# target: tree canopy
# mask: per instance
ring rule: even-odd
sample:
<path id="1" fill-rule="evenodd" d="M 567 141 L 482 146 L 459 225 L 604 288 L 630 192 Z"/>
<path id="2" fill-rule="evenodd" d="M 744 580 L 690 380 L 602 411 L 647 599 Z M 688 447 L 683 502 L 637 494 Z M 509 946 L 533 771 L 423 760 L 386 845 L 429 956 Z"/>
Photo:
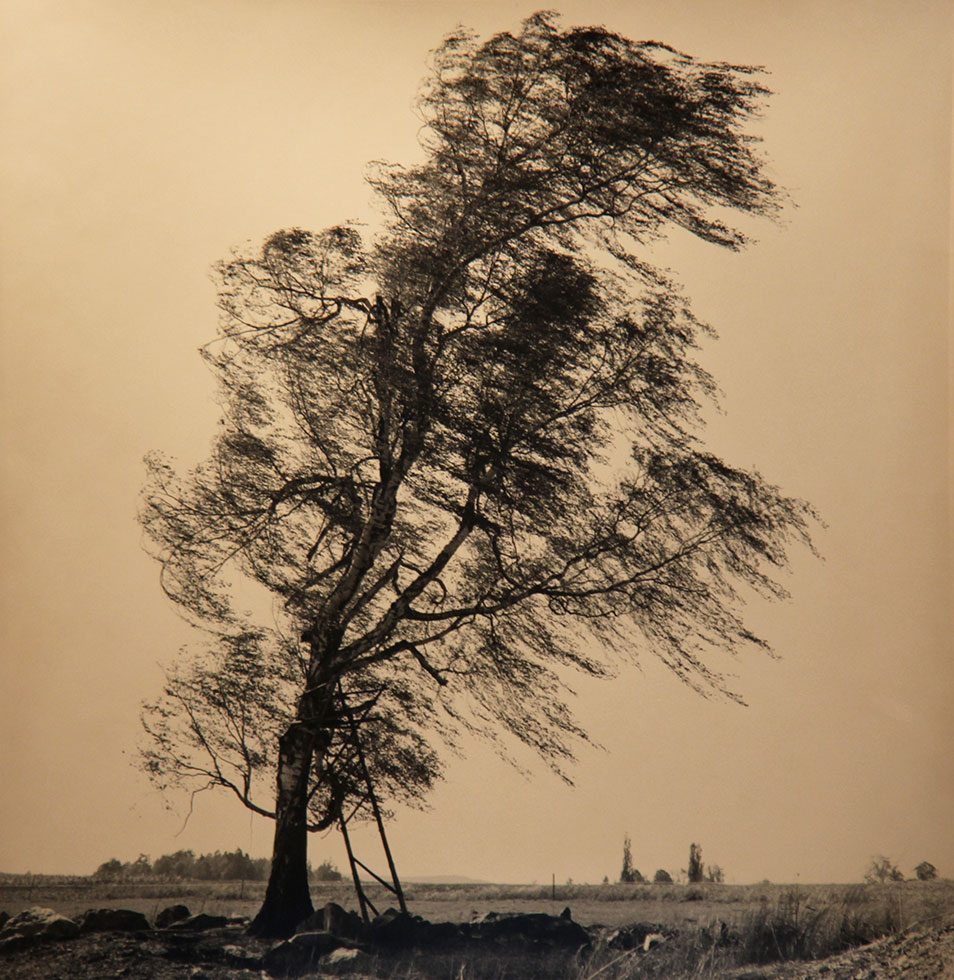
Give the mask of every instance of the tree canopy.
<path id="1" fill-rule="evenodd" d="M 371 180 L 389 214 L 385 229 L 366 244 L 354 226 L 282 231 L 219 265 L 221 332 L 203 351 L 220 384 L 221 426 L 209 459 L 184 476 L 154 456 L 142 515 L 170 597 L 187 616 L 235 649 L 240 637 L 269 635 L 266 676 L 284 676 L 274 656 L 299 634 L 307 648 L 279 711 L 262 703 L 267 733 L 278 733 L 278 814 L 298 813 L 333 748 L 334 698 L 342 683 L 408 700 L 399 725 L 419 748 L 430 743 L 438 703 L 449 731 L 463 724 L 496 735 L 502 727 L 564 774 L 576 742 L 587 737 L 567 708 L 566 668 L 609 677 L 618 661 L 650 652 L 697 691 L 727 691 L 706 650 L 768 645 L 742 623 L 745 595 L 784 596 L 776 575 L 793 543 L 808 544 L 812 510 L 760 478 L 718 459 L 700 443 L 702 409 L 715 395 L 715 384 L 694 358 L 704 327 L 673 282 L 647 264 L 646 245 L 673 226 L 734 250 L 747 240 L 729 221 L 734 213 L 771 216 L 780 202 L 747 126 L 768 93 L 755 69 L 695 60 L 657 42 L 632 42 L 602 28 L 561 29 L 553 15 L 539 14 L 486 42 L 460 31 L 444 40 L 419 101 L 426 161 L 413 167 L 380 166 Z M 239 578 L 274 598 L 275 624 L 251 623 L 239 609 Z"/>

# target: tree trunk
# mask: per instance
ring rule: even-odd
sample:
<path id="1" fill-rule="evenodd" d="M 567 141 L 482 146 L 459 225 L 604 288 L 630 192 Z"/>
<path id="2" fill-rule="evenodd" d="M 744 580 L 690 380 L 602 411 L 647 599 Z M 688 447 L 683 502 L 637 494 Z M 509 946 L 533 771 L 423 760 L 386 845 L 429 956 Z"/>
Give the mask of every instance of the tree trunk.
<path id="1" fill-rule="evenodd" d="M 308 779 L 313 757 L 314 733 L 296 720 L 281 737 L 277 775 L 277 793 L 274 843 L 270 875 L 263 904 L 248 930 L 253 935 L 271 938 L 284 938 L 292 935 L 296 926 L 313 912 L 307 876 L 307 813 Z"/>

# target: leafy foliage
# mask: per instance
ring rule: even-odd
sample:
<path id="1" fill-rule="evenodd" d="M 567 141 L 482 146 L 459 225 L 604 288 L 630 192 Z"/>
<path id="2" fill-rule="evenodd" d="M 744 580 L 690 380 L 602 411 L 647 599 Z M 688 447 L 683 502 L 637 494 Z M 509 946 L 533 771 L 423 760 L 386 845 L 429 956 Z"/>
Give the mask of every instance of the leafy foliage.
<path id="1" fill-rule="evenodd" d="M 149 738 L 140 751 L 143 766 L 159 789 L 186 788 L 194 792 L 214 787 L 227 788 L 248 808 L 266 817 L 275 816 L 268 794 L 273 793 L 279 735 L 292 723 L 305 672 L 296 650 L 287 644 L 277 650 L 266 645 L 275 638 L 264 631 L 243 631 L 233 636 L 222 632 L 197 658 L 194 651 L 184 651 L 178 663 L 168 670 L 163 696 L 144 707 L 143 726 Z M 424 792 L 440 776 L 440 761 L 417 727 L 428 720 L 431 710 L 406 684 L 366 686 L 354 682 L 342 687 L 344 710 L 330 734 L 327 755 L 311 774 L 309 805 L 312 830 L 324 830 L 336 821 L 346 800 L 361 801 L 367 793 L 362 760 L 366 762 L 377 792 L 392 803 L 421 805 Z M 360 725 L 361 757 L 357 752 L 349 719 Z M 370 817 L 367 807 L 355 811 L 358 817 Z M 413 714 L 418 725 L 408 723 Z"/>
<path id="2" fill-rule="evenodd" d="M 629 836 L 624 837 L 622 866 L 619 879 L 620 883 L 644 883 L 645 879 L 635 867 L 633 863 L 631 848 L 631 840 Z"/>
<path id="3" fill-rule="evenodd" d="M 883 855 L 874 857 L 864 877 L 866 883 L 883 883 L 889 881 L 904 881 L 904 875 L 896 865 Z"/>
<path id="4" fill-rule="evenodd" d="M 725 878 L 724 871 L 720 865 L 707 865 L 705 869 L 704 880 L 714 883 L 724 883 Z"/>
<path id="5" fill-rule="evenodd" d="M 183 611 L 233 644 L 252 629 L 233 607 L 232 576 L 248 577 L 279 599 L 287 636 L 317 631 L 334 638 L 333 673 L 394 685 L 399 661 L 467 693 L 473 725 L 506 729 L 559 766 L 571 757 L 569 740 L 586 738 L 564 707 L 561 670 L 566 664 L 598 676 L 611 672 L 608 654 L 651 649 L 684 681 L 703 691 L 725 687 L 701 656 L 705 647 L 759 643 L 734 612 L 742 585 L 775 597 L 784 593 L 764 569 L 784 566 L 786 543 L 807 539 L 808 507 L 702 451 L 691 434 L 714 383 L 690 358 L 702 328 L 673 284 L 651 270 L 634 251 L 671 223 L 732 249 L 745 241 L 711 210 L 771 214 L 777 197 L 742 126 L 766 92 L 751 69 L 698 62 L 655 43 L 636 43 L 596 28 L 560 31 L 551 17 L 537 14 L 518 35 L 501 34 L 482 45 L 462 33 L 445 41 L 422 100 L 428 161 L 415 168 L 386 168 L 373 183 L 395 215 L 391 231 L 367 249 L 353 228 L 278 232 L 255 254 L 238 255 L 221 265 L 223 331 L 205 355 L 220 379 L 224 419 L 210 459 L 184 478 L 154 456 L 142 519 L 162 563 L 164 588 Z M 609 478 L 604 462 L 621 440 L 629 443 L 628 462 Z M 270 655 L 267 670 L 286 670 Z"/>
<path id="6" fill-rule="evenodd" d="M 704 881 L 704 867 L 702 861 L 702 853 L 701 846 L 695 843 L 691 843 L 690 849 L 687 872 L 688 883 L 698 883 Z"/>
<path id="7" fill-rule="evenodd" d="M 924 881 L 935 880 L 938 875 L 937 868 L 929 862 L 923 860 L 915 869 L 915 873 L 918 880 Z"/>

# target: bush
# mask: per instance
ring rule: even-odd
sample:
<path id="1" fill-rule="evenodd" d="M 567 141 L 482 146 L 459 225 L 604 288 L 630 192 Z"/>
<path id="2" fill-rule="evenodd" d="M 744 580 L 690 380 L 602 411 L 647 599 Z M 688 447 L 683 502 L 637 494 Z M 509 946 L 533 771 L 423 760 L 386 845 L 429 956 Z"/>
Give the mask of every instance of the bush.
<path id="1" fill-rule="evenodd" d="M 724 872 L 720 865 L 711 865 L 706 867 L 705 880 L 714 883 L 724 883 Z"/>
<path id="2" fill-rule="evenodd" d="M 673 884 L 673 877 L 666 871 L 663 869 L 659 869 L 655 872 L 653 880 L 657 883 Z"/>
<path id="3" fill-rule="evenodd" d="M 874 857 L 864 877 L 865 883 L 884 883 L 888 881 L 903 881 L 904 877 L 902 872 L 884 855 Z"/>
<path id="4" fill-rule="evenodd" d="M 924 881 L 935 880 L 938 875 L 936 867 L 929 862 L 923 861 L 914 869 L 918 880 Z"/>
<path id="5" fill-rule="evenodd" d="M 324 860 L 317 868 L 312 870 L 310 876 L 313 881 L 328 882 L 343 880 L 343 875 L 330 860 Z"/>

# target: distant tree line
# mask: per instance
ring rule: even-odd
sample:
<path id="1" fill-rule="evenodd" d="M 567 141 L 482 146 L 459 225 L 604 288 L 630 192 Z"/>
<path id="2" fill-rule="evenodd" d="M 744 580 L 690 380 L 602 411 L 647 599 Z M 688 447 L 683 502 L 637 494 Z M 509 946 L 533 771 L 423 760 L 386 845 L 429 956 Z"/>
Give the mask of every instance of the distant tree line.
<path id="1" fill-rule="evenodd" d="M 94 873 L 93 878 L 112 881 L 132 881 L 149 879 L 218 881 L 233 880 L 267 881 L 271 862 L 268 858 L 253 858 L 240 849 L 197 855 L 190 849 L 163 855 L 151 862 L 147 855 L 141 853 L 135 861 L 122 862 L 115 858 L 102 863 Z M 329 859 L 312 869 L 309 863 L 308 872 L 310 881 L 337 881 L 342 879 L 342 874 Z"/>
<path id="2" fill-rule="evenodd" d="M 688 869 L 681 870 L 682 880 L 694 883 L 706 881 L 716 883 L 724 883 L 724 870 L 718 865 L 703 865 L 701 847 L 696 843 L 691 843 L 690 848 Z M 646 883 L 647 880 L 633 864 L 631 839 L 628 835 L 624 837 L 622 866 L 619 878 L 620 883 Z M 655 883 L 673 883 L 673 876 L 664 869 L 658 869 L 652 879 Z"/>
<path id="3" fill-rule="evenodd" d="M 869 884 L 883 884 L 890 881 L 905 881 L 905 876 L 898 866 L 887 857 L 883 855 L 879 855 L 873 858 L 864 876 L 865 882 Z M 938 876 L 937 868 L 931 863 L 923 860 L 914 870 L 916 878 L 921 881 L 929 881 L 936 880 Z"/>

